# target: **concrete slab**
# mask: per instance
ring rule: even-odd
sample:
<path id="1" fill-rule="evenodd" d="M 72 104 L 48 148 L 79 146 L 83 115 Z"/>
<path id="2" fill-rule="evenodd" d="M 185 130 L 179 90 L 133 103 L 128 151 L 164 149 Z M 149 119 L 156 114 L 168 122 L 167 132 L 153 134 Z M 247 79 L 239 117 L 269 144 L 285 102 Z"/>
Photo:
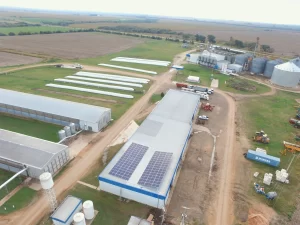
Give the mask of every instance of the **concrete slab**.
<path id="1" fill-rule="evenodd" d="M 211 83 L 211 87 L 214 88 L 218 88 L 219 82 L 219 80 L 217 79 L 213 79 Z"/>

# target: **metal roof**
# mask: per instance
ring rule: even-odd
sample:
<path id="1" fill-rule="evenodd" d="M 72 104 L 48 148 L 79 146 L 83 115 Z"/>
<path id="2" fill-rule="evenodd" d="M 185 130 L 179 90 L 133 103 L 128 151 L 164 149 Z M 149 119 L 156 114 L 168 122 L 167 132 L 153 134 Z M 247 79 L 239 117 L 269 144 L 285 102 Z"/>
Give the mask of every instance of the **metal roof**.
<path id="1" fill-rule="evenodd" d="M 131 217 L 127 225 L 151 225 L 151 222 L 148 221 L 144 219 L 138 218 L 140 217 L 131 216 Z"/>
<path id="2" fill-rule="evenodd" d="M 79 103 L 68 101 L 52 98 L 30 94 L 4 89 L 0 89 L 0 103 L 15 106 L 47 113 L 65 117 L 75 119 L 97 123 L 101 119 L 101 115 L 105 112 L 111 110 L 108 108 L 106 108 L 95 106 Z"/>
<path id="3" fill-rule="evenodd" d="M 82 202 L 82 200 L 76 197 L 70 195 L 69 194 L 54 212 L 50 217 L 52 219 L 64 223 L 68 221 L 77 208 Z"/>
<path id="4" fill-rule="evenodd" d="M 187 142 L 192 124 L 192 118 L 199 104 L 200 100 L 198 95 L 191 93 L 184 92 L 176 90 L 169 90 L 164 97 L 127 142 L 110 162 L 99 176 L 99 177 L 111 180 L 137 188 L 150 191 L 150 192 L 165 196 L 168 190 L 182 153 L 182 151 Z M 168 152 L 173 153 L 171 161 L 160 186 L 158 189 L 152 189 L 139 185 L 138 182 L 151 159 L 155 151 Z M 109 174 L 110 171 L 115 165 L 133 142 L 139 144 L 149 147 L 147 151 L 128 181 L 122 179 Z"/>
<path id="5" fill-rule="evenodd" d="M 0 158 L 9 160 L 18 163 L 37 168 L 42 168 L 58 153 L 68 148 L 67 146 L 36 138 L 17 133 L 1 129 L 0 130 Z"/>
<path id="6" fill-rule="evenodd" d="M 293 72 L 300 72 L 300 68 L 293 63 L 291 62 L 287 62 L 279 65 L 276 65 L 275 68 L 286 71 Z"/>

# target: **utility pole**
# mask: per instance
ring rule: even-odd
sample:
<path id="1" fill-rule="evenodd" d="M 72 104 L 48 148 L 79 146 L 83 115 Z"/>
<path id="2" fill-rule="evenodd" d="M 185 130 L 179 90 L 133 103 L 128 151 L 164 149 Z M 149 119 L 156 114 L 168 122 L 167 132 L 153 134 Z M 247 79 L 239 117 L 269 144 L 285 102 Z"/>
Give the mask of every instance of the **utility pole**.
<path id="1" fill-rule="evenodd" d="M 184 211 L 181 215 L 181 220 L 180 225 L 185 225 L 185 223 L 187 216 L 186 211 L 190 209 L 190 208 L 183 206 L 181 207 L 185 210 Z"/>

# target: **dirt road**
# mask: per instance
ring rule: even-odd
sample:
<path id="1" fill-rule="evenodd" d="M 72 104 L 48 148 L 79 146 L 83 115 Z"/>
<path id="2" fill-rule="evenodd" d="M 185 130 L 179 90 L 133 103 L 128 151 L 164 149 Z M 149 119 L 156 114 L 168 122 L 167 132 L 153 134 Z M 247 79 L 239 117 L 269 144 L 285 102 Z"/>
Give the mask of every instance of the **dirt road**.
<path id="1" fill-rule="evenodd" d="M 158 76 L 157 77 L 153 84 L 143 97 L 136 102 L 123 116 L 110 127 L 102 133 L 98 134 L 106 138 L 102 138 L 82 154 L 81 157 L 77 157 L 64 172 L 55 182 L 54 188 L 57 196 L 60 196 L 73 186 L 77 181 L 81 179 L 98 160 L 105 149 L 115 138 L 138 114 L 147 104 L 152 95 L 157 91 L 160 86 L 170 82 L 172 77 L 177 72 L 173 71 L 174 72 L 167 72 Z M 37 201 L 30 206 L 14 214 L 0 217 L 0 225 L 14 225 L 32 225 L 38 223 L 46 213 L 48 209 L 45 197 L 40 197 Z M 185 56 L 188 52 L 184 52 L 176 56 L 173 63 L 179 64 L 184 60 Z"/>

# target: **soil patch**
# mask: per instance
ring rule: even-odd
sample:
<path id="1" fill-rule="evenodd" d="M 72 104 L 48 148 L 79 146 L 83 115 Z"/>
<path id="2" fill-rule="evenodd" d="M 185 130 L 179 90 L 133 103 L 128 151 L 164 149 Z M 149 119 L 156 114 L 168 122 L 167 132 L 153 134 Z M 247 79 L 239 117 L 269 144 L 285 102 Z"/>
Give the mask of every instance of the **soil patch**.
<path id="1" fill-rule="evenodd" d="M 3 52 L 0 52 L 0 67 L 13 66 L 18 65 L 31 64 L 39 62 L 43 60 L 44 59 L 33 57 L 27 56 L 15 54 Z"/>

